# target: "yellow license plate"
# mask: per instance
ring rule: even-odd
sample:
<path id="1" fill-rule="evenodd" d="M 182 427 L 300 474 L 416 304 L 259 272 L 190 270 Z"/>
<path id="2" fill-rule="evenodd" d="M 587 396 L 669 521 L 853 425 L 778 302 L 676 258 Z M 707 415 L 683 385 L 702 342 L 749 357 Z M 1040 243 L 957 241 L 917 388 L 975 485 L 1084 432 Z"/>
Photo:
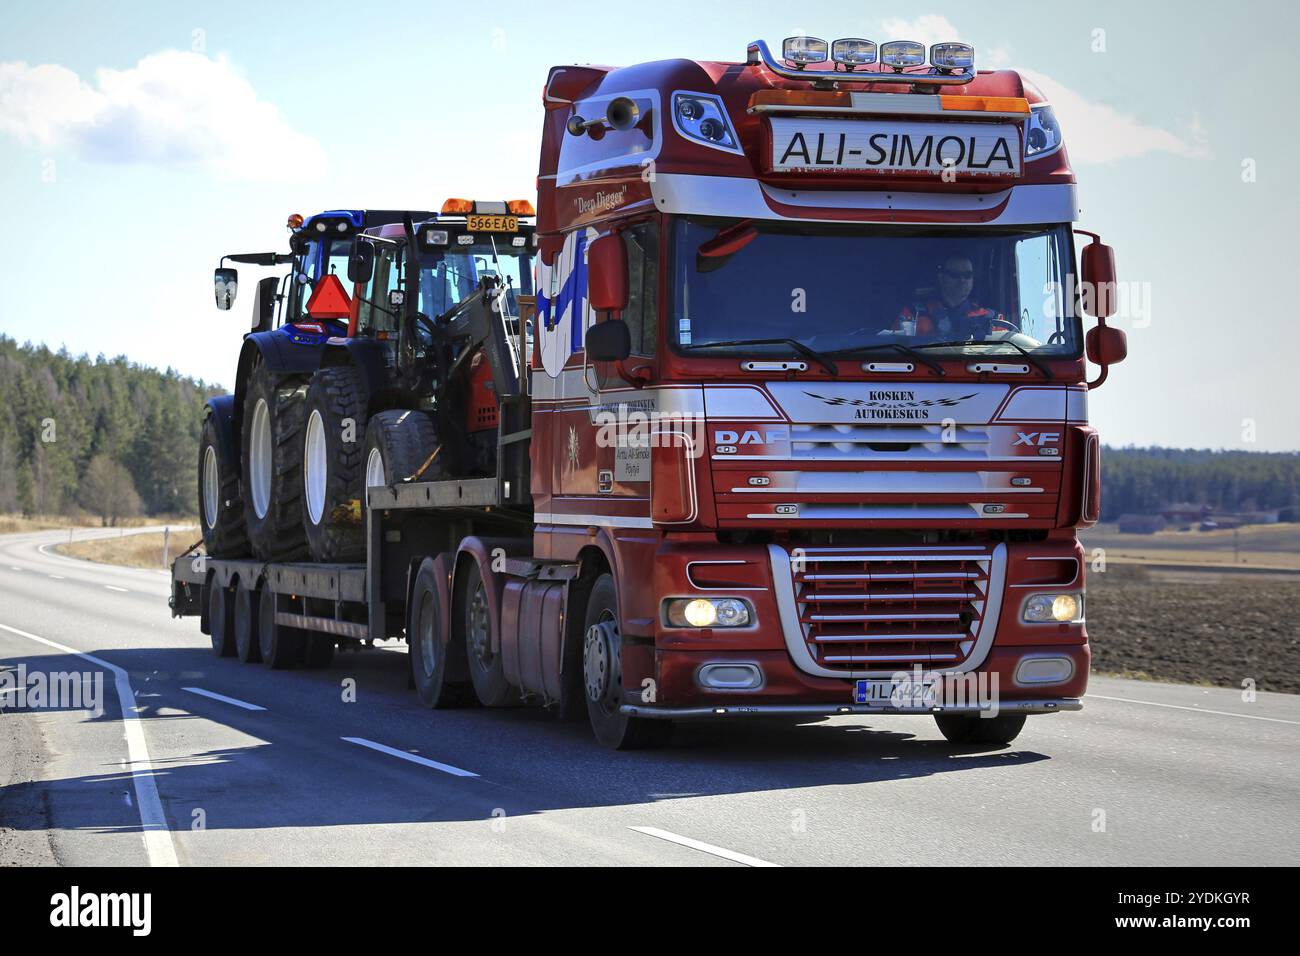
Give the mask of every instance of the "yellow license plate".
<path id="1" fill-rule="evenodd" d="M 517 216 L 497 215 L 468 215 L 467 220 L 467 230 L 471 232 L 485 231 L 490 232 L 518 232 L 518 220 Z"/>

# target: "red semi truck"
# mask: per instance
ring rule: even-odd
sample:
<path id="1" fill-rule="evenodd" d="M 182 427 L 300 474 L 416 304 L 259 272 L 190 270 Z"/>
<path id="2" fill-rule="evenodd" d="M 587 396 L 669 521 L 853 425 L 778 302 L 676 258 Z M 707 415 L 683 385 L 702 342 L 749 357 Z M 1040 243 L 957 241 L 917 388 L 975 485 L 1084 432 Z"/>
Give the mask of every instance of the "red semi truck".
<path id="1" fill-rule="evenodd" d="M 366 563 L 347 566 L 178 561 L 172 607 L 212 622 L 230 595 L 261 596 L 257 625 L 304 642 L 405 637 L 415 686 L 426 705 L 543 703 L 563 715 L 585 710 L 599 741 L 617 749 L 663 743 L 674 721 L 754 715 L 931 714 L 950 741 L 1010 742 L 1029 715 L 1079 709 L 1088 674 L 1083 554 L 1075 533 L 1099 517 L 1099 438 L 1087 421 L 1087 394 L 1125 354 L 1124 334 L 1104 322 L 1114 309 L 1114 254 L 1093 234 L 1076 258 L 1076 184 L 1051 106 L 1015 70 L 977 71 L 969 45 L 794 37 L 777 58 L 758 40 L 739 62 L 662 61 L 621 68 L 558 66 L 547 77 L 536 225 L 536 315 L 527 337 L 520 322 L 516 389 L 496 392 L 495 470 L 369 487 Z M 432 404 L 442 412 L 480 406 L 453 377 L 434 378 Z M 493 301 L 490 287 L 466 313 Z M 1085 307 L 1098 323 L 1084 335 Z M 460 345 L 459 367 L 477 345 Z M 1085 356 L 1101 368 L 1089 382 Z"/>

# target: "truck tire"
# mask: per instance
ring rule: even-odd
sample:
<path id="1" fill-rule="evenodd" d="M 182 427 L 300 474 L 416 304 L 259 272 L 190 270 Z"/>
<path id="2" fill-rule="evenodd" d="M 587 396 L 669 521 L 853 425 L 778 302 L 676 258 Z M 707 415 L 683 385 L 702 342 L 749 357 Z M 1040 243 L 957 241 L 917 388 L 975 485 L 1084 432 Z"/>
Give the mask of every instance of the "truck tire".
<path id="1" fill-rule="evenodd" d="M 440 463 L 436 458 L 430 459 L 438 448 L 437 431 L 433 419 L 428 414 L 419 411 L 394 409 L 378 413 L 370 418 L 367 428 L 367 440 L 364 487 L 378 485 L 392 487 L 409 479 L 422 480 L 434 480 L 443 476 Z"/>
<path id="2" fill-rule="evenodd" d="M 1026 720 L 1026 714 L 1001 714 L 996 717 L 988 718 L 977 715 L 953 714 L 936 714 L 935 719 L 939 729 L 947 740 L 954 743 L 993 744 L 1009 744 L 1020 734 Z"/>
<path id="3" fill-rule="evenodd" d="M 484 707 L 505 707 L 521 703 L 521 693 L 509 683 L 505 675 L 503 657 L 491 649 L 492 630 L 487 591 L 476 561 L 468 560 L 456 578 L 456 596 L 453 604 L 454 624 L 459 623 L 459 634 L 453 631 L 453 638 L 464 650 L 475 695 Z"/>
<path id="4" fill-rule="evenodd" d="M 616 589 L 612 576 L 606 572 L 596 579 L 589 594 L 584 620 L 583 671 L 589 720 L 597 740 L 607 748 L 618 750 L 649 749 L 664 746 L 671 739 L 672 721 L 633 717 L 620 713 L 622 698 L 621 640 L 618 618 Z"/>
<path id="5" fill-rule="evenodd" d="M 254 556 L 264 561 L 291 561 L 306 556 L 305 536 L 302 524 L 302 434 L 305 423 L 306 380 L 292 375 L 277 380 L 264 363 L 258 363 L 249 377 L 243 412 L 242 445 L 244 508 L 249 543 Z"/>
<path id="6" fill-rule="evenodd" d="M 423 705 L 430 708 L 447 708 L 471 706 L 477 702 L 473 684 L 451 678 L 452 673 L 463 674 L 467 671 L 464 643 L 447 640 L 442 627 L 442 608 L 433 560 L 425 558 L 417 573 L 408 610 L 407 632 L 412 683 Z"/>
<path id="7" fill-rule="evenodd" d="M 248 543 L 243 504 L 239 487 L 240 476 L 237 462 L 228 460 L 228 455 L 223 452 L 216 425 L 210 415 L 205 418 L 202 430 L 198 466 L 198 481 L 199 511 L 205 553 L 212 557 L 243 557 L 248 555 Z"/>
<path id="8" fill-rule="evenodd" d="M 235 654 L 235 646 L 230 592 L 226 589 L 218 586 L 214 580 L 208 584 L 208 608 L 209 634 L 213 651 L 219 657 L 229 657 Z"/>
<path id="9" fill-rule="evenodd" d="M 271 669 L 285 669 L 295 667 L 301 660 L 303 648 L 303 636 L 300 630 L 276 623 L 276 602 L 274 593 L 266 591 L 258 602 L 258 639 L 261 661 Z"/>
<path id="10" fill-rule="evenodd" d="M 357 368 L 343 366 L 320 369 L 313 377 L 306 395 L 306 418 L 302 464 L 304 490 L 303 523 L 308 549 L 313 559 L 322 562 L 352 562 L 364 559 L 365 549 L 363 511 L 366 450 L 367 394 L 363 377 Z"/>
<path id="11" fill-rule="evenodd" d="M 260 592 L 245 579 L 241 577 L 235 592 L 234 605 L 234 630 L 235 654 L 242 663 L 255 663 L 261 660 L 258 632 L 259 618 L 258 611 Z"/>

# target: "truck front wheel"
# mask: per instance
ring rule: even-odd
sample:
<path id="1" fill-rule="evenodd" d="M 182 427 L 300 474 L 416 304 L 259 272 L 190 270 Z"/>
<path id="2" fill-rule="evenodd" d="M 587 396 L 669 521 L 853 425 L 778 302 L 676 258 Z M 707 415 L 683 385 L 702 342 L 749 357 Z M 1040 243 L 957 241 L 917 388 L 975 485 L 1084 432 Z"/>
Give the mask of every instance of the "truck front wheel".
<path id="1" fill-rule="evenodd" d="M 1025 714 L 1002 714 L 991 718 L 978 715 L 952 714 L 936 714 L 935 719 L 939 729 L 947 740 L 954 743 L 993 744 L 1009 744 L 1018 736 L 1024 725 L 1026 718 Z"/>
<path id="2" fill-rule="evenodd" d="M 616 589 L 612 576 L 606 573 L 596 579 L 589 596 L 586 610 L 583 649 L 583 672 L 589 720 L 597 740 L 610 749 L 623 750 L 656 748 L 665 745 L 671 737 L 671 721 L 632 717 L 621 713 L 623 686 L 621 659 L 621 634 L 618 618 Z"/>

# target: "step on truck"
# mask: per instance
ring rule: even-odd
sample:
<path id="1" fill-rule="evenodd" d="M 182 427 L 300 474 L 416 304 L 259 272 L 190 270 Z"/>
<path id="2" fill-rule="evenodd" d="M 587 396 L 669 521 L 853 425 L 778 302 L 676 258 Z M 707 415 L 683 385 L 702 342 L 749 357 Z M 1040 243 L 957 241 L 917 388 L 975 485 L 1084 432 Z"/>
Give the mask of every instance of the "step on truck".
<path id="1" fill-rule="evenodd" d="M 1075 532 L 1097 521 L 1100 503 L 1099 438 L 1087 419 L 1087 394 L 1127 352 L 1123 333 L 1105 322 L 1114 312 L 1114 255 L 1097 235 L 1078 231 L 1076 183 L 1051 105 L 1014 70 L 977 71 L 968 44 L 790 37 L 777 57 L 759 40 L 736 62 L 662 61 L 621 68 L 557 66 L 546 79 L 536 227 L 536 318 L 511 325 L 490 276 L 460 311 L 431 323 L 428 444 L 465 427 L 473 393 L 496 406 L 491 459 L 462 455 L 435 478 L 368 483 L 365 561 L 354 565 L 262 564 L 183 559 L 174 566 L 173 611 L 200 614 L 218 650 L 229 639 L 224 594 L 261 600 L 254 626 L 271 665 L 324 660 L 337 640 L 406 639 L 414 687 L 426 706 L 543 704 L 563 716 L 585 711 L 598 740 L 616 749 L 663 744 L 674 721 L 885 713 L 932 715 L 945 738 L 958 743 L 1001 744 L 1016 738 L 1028 716 L 1079 709 L 1089 673 L 1083 554 Z M 515 358 L 475 393 L 466 372 Z"/>

